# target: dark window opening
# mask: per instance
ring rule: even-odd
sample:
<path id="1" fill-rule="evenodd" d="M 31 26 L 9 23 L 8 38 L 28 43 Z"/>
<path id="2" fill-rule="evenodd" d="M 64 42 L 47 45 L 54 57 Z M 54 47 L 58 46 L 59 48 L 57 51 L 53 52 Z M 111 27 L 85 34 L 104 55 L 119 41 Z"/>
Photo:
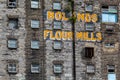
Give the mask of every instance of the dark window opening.
<path id="1" fill-rule="evenodd" d="M 16 8 L 17 4 L 16 5 L 16 0 L 9 0 L 8 3 L 8 7 L 11 8 Z"/>
<path id="2" fill-rule="evenodd" d="M 92 58 L 94 55 L 94 48 L 90 47 L 86 47 L 85 50 L 85 57 L 88 58 Z"/>

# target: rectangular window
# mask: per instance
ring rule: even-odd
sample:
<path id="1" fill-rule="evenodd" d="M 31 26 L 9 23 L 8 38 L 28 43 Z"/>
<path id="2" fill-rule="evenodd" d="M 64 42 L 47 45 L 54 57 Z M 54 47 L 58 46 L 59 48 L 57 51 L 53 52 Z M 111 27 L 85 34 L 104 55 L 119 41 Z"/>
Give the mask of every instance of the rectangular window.
<path id="1" fill-rule="evenodd" d="M 15 0 L 8 0 L 8 8 L 16 8 L 17 6 L 17 1 Z"/>
<path id="2" fill-rule="evenodd" d="M 17 63 L 9 63 L 8 66 L 8 72 L 11 73 L 17 73 L 16 64 Z"/>
<path id="3" fill-rule="evenodd" d="M 62 49 L 62 42 L 60 41 L 54 41 L 54 49 L 58 49 L 58 50 Z"/>
<path id="4" fill-rule="evenodd" d="M 86 4 L 85 6 L 85 10 L 88 11 L 93 11 L 93 6 L 90 4 Z"/>
<path id="5" fill-rule="evenodd" d="M 87 73 L 94 73 L 95 71 L 95 66 L 91 64 L 90 64 L 88 65 L 87 66 Z"/>
<path id="6" fill-rule="evenodd" d="M 113 43 L 105 43 L 105 47 L 115 47 L 115 44 Z"/>
<path id="7" fill-rule="evenodd" d="M 40 72 L 40 68 L 39 64 L 31 64 L 31 73 L 39 73 Z"/>
<path id="8" fill-rule="evenodd" d="M 106 31 L 109 32 L 113 32 L 114 30 L 113 26 L 106 26 Z"/>
<path id="9" fill-rule="evenodd" d="M 106 13 L 102 13 L 102 22 L 111 22 L 116 23 L 117 21 L 117 14 L 112 14 Z"/>
<path id="10" fill-rule="evenodd" d="M 92 32 L 88 32 L 88 38 L 91 38 L 92 36 Z"/>
<path id="11" fill-rule="evenodd" d="M 8 48 L 17 48 L 17 40 L 15 39 L 10 39 L 12 40 L 8 40 Z"/>
<path id="12" fill-rule="evenodd" d="M 102 6 L 102 12 L 107 13 L 117 13 L 117 6 Z"/>
<path id="13" fill-rule="evenodd" d="M 108 73 L 115 73 L 115 66 L 113 65 L 109 65 L 107 66 L 108 70 Z"/>
<path id="14" fill-rule="evenodd" d="M 94 24 L 90 23 L 86 23 L 86 30 L 89 31 L 93 31 L 94 29 Z"/>
<path id="15" fill-rule="evenodd" d="M 94 55 L 94 48 L 90 47 L 85 47 L 85 57 L 88 58 L 92 58 Z"/>
<path id="16" fill-rule="evenodd" d="M 54 64 L 54 73 L 62 73 L 62 65 L 60 64 Z"/>
<path id="17" fill-rule="evenodd" d="M 56 10 L 61 10 L 61 3 L 57 2 L 54 2 L 53 5 L 53 9 Z"/>
<path id="18" fill-rule="evenodd" d="M 39 28 L 39 21 L 37 20 L 31 20 L 31 28 Z"/>
<path id="19" fill-rule="evenodd" d="M 39 8 L 39 0 L 31 0 L 31 8 Z"/>
<path id="20" fill-rule="evenodd" d="M 62 27 L 62 23 L 59 21 L 54 21 L 54 29 L 61 29 Z"/>
<path id="21" fill-rule="evenodd" d="M 32 40 L 31 43 L 31 48 L 34 49 L 39 49 L 39 41 L 37 40 Z"/>
<path id="22" fill-rule="evenodd" d="M 108 80 L 118 80 L 116 78 L 116 74 L 108 74 Z"/>
<path id="23" fill-rule="evenodd" d="M 10 18 L 9 20 L 9 24 L 8 25 L 10 29 L 17 29 L 18 27 L 18 19 L 14 18 Z"/>

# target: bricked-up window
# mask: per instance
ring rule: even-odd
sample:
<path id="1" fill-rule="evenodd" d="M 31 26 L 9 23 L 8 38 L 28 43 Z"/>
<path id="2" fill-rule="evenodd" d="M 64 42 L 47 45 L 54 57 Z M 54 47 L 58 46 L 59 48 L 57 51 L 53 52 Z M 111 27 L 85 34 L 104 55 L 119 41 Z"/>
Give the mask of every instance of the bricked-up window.
<path id="1" fill-rule="evenodd" d="M 53 5 L 53 9 L 56 10 L 61 10 L 61 3 L 59 2 L 54 2 Z"/>
<path id="2" fill-rule="evenodd" d="M 9 63 L 8 66 L 8 72 L 11 73 L 17 73 L 17 64 L 15 63 Z"/>
<path id="3" fill-rule="evenodd" d="M 9 24 L 8 25 L 10 29 L 18 29 L 18 19 L 16 18 L 9 18 Z"/>
<path id="4" fill-rule="evenodd" d="M 40 73 L 40 66 L 41 65 L 35 63 L 31 64 L 31 73 Z"/>
<path id="5" fill-rule="evenodd" d="M 8 0 L 8 8 L 16 8 L 17 6 L 17 0 Z"/>
<path id="6" fill-rule="evenodd" d="M 95 73 L 95 66 L 92 64 L 88 64 L 87 67 L 87 73 Z"/>
<path id="7" fill-rule="evenodd" d="M 88 58 L 92 58 L 94 55 L 94 48 L 92 47 L 85 47 L 85 57 Z"/>
<path id="8" fill-rule="evenodd" d="M 89 4 L 86 4 L 85 6 L 85 10 L 87 11 L 91 11 L 89 12 L 93 11 L 93 5 Z"/>
<path id="9" fill-rule="evenodd" d="M 105 47 L 113 47 L 111 48 L 115 47 L 115 43 L 105 43 Z"/>
<path id="10" fill-rule="evenodd" d="M 39 8 L 39 0 L 31 0 L 31 8 Z"/>
<path id="11" fill-rule="evenodd" d="M 102 6 L 102 22 L 111 22 L 116 23 L 118 20 L 117 10 L 117 6 Z"/>
<path id="12" fill-rule="evenodd" d="M 89 31 L 93 31 L 94 29 L 94 24 L 92 23 L 86 23 L 86 30 Z"/>
<path id="13" fill-rule="evenodd" d="M 39 49 L 39 41 L 37 40 L 32 40 L 31 43 L 31 48 L 34 49 Z"/>
<path id="14" fill-rule="evenodd" d="M 37 20 L 31 20 L 31 28 L 39 28 L 39 26 L 40 22 Z"/>
<path id="15" fill-rule="evenodd" d="M 59 74 L 62 73 L 62 64 L 54 64 L 54 68 L 53 66 L 54 70 L 54 74 L 55 73 Z"/>
<path id="16" fill-rule="evenodd" d="M 63 49 L 62 48 L 62 42 L 60 41 L 54 41 L 54 47 L 53 45 L 54 49 L 59 50 Z"/>
<path id="17" fill-rule="evenodd" d="M 54 29 L 61 29 L 62 27 L 62 22 L 60 21 L 54 21 Z"/>
<path id="18" fill-rule="evenodd" d="M 15 49 L 17 48 L 17 40 L 15 39 L 9 39 L 8 42 L 8 48 Z"/>

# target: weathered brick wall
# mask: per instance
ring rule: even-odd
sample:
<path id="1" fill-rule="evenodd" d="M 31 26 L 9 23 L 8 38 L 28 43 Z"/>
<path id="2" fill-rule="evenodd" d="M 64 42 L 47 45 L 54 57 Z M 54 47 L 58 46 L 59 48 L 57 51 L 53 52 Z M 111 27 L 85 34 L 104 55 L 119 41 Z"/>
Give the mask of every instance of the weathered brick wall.
<path id="1" fill-rule="evenodd" d="M 0 73 L 1 75 L 0 80 L 10 80 L 11 77 L 14 77 L 18 79 L 26 77 L 25 76 L 25 33 L 26 35 L 25 26 L 25 7 L 24 9 L 25 5 L 25 0 L 18 0 L 17 7 L 18 8 L 12 9 L 8 9 L 7 2 L 7 0 L 0 0 L 0 52 L 1 50 L 0 59 Z M 14 60 L 18 62 L 18 66 L 20 66 L 16 69 L 20 70 L 16 73 L 18 74 L 8 74 L 7 69 L 7 64 L 8 64 L 7 62 L 11 60 Z M 13 30 L 11 30 L 8 26 L 8 19 L 10 16 L 15 17 L 17 14 L 18 22 L 19 25 L 17 26 L 20 28 Z M 7 44 L 8 37 L 9 38 L 13 38 L 11 37 L 17 38 L 18 42 L 18 48 L 16 50 L 12 50 L 8 49 Z"/>

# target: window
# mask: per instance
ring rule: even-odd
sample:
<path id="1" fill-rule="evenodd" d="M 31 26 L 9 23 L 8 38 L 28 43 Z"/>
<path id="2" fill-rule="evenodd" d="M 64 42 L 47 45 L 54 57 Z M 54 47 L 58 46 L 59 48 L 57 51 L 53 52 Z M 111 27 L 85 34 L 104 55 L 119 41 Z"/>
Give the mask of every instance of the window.
<path id="1" fill-rule="evenodd" d="M 40 68 L 39 64 L 31 64 L 31 73 L 39 73 L 40 72 Z"/>
<path id="2" fill-rule="evenodd" d="M 117 6 L 102 6 L 102 12 L 109 13 L 117 13 Z"/>
<path id="3" fill-rule="evenodd" d="M 87 73 L 94 73 L 95 71 L 95 66 L 91 64 L 90 64 L 88 65 L 87 66 Z"/>
<path id="4" fill-rule="evenodd" d="M 94 48 L 90 47 L 85 47 L 85 57 L 88 58 L 92 58 L 94 55 Z"/>
<path id="5" fill-rule="evenodd" d="M 102 22 L 111 22 L 116 23 L 117 21 L 117 14 L 104 13 L 102 13 Z"/>
<path id="6" fill-rule="evenodd" d="M 16 64 L 17 63 L 9 63 L 8 66 L 8 72 L 11 73 L 17 73 Z"/>
<path id="7" fill-rule="evenodd" d="M 8 48 L 17 48 L 17 40 L 15 39 L 12 39 L 8 40 Z"/>
<path id="8" fill-rule="evenodd" d="M 117 21 L 117 16 L 118 18 L 117 13 L 117 7 L 115 6 L 102 6 L 102 22 L 111 22 L 116 23 Z"/>
<path id="9" fill-rule="evenodd" d="M 32 40 L 31 43 L 31 48 L 34 49 L 39 49 L 39 41 L 37 40 Z"/>
<path id="10" fill-rule="evenodd" d="M 31 0 L 31 8 L 39 8 L 39 0 Z"/>
<path id="11" fill-rule="evenodd" d="M 62 65 L 60 64 L 54 64 L 54 73 L 62 73 Z"/>
<path id="12" fill-rule="evenodd" d="M 85 6 L 85 10 L 88 11 L 92 11 L 94 9 L 91 7 L 94 7 L 90 4 L 86 4 Z"/>
<path id="13" fill-rule="evenodd" d="M 39 28 L 39 21 L 37 20 L 31 20 L 31 28 Z"/>
<path id="14" fill-rule="evenodd" d="M 61 29 L 62 27 L 62 23 L 59 21 L 54 21 L 54 29 Z"/>
<path id="15" fill-rule="evenodd" d="M 15 0 L 8 0 L 8 7 L 11 8 L 16 8 L 17 6 L 17 1 Z"/>
<path id="16" fill-rule="evenodd" d="M 105 47 L 115 47 L 115 44 L 113 43 L 105 43 Z"/>
<path id="17" fill-rule="evenodd" d="M 53 5 L 53 9 L 56 10 L 61 10 L 61 3 L 54 2 Z"/>
<path id="18" fill-rule="evenodd" d="M 62 49 L 62 42 L 60 41 L 54 41 L 54 49 L 59 49 L 57 50 Z"/>
<path id="19" fill-rule="evenodd" d="M 113 32 L 114 30 L 113 26 L 106 26 L 106 31 L 109 32 Z"/>
<path id="20" fill-rule="evenodd" d="M 89 31 L 93 31 L 94 29 L 94 25 L 91 23 L 86 23 L 86 30 Z"/>
<path id="21" fill-rule="evenodd" d="M 107 66 L 108 70 L 108 73 L 115 73 L 115 66 L 113 65 L 109 65 Z"/>
<path id="22" fill-rule="evenodd" d="M 18 19 L 10 18 L 9 20 L 9 24 L 8 25 L 10 29 L 17 29 L 18 27 Z"/>
<path id="23" fill-rule="evenodd" d="M 108 72 L 108 80 L 116 80 L 115 67 L 114 65 L 109 65 L 107 66 Z"/>

